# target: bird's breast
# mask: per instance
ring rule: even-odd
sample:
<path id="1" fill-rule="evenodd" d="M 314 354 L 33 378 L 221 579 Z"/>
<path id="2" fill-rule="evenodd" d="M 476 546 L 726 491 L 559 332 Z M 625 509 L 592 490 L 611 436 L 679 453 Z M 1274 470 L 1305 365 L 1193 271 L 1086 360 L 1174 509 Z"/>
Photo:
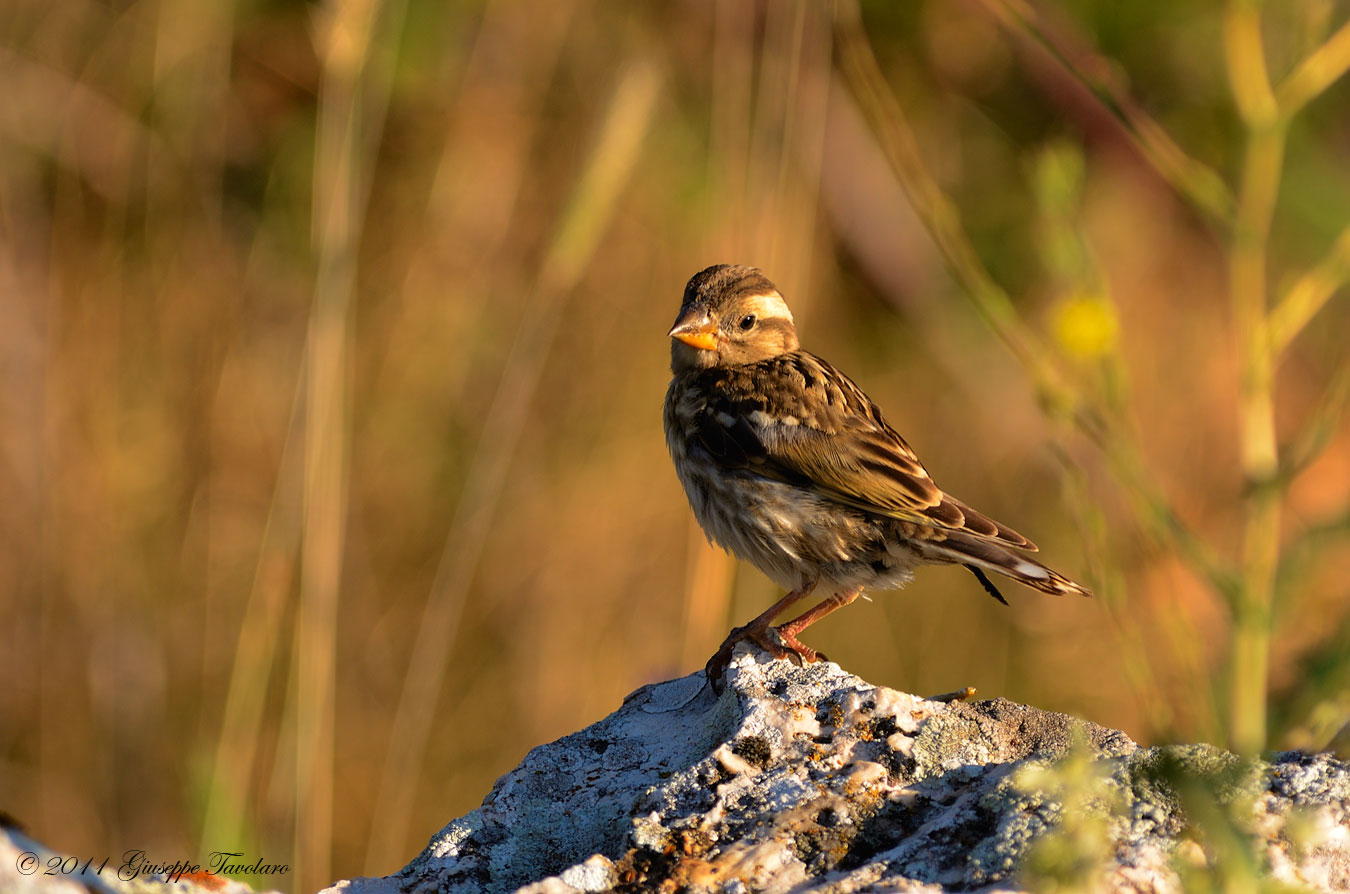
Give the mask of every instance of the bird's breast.
<path id="1" fill-rule="evenodd" d="M 668 448 L 695 517 L 711 541 L 751 563 L 785 589 L 799 586 L 804 579 L 821 578 L 848 585 L 895 586 L 907 579 L 914 558 L 907 552 L 898 553 L 887 547 L 887 532 L 893 522 L 832 501 L 808 487 L 758 475 L 751 469 L 727 469 L 704 449 L 696 435 L 703 423 L 700 414 L 707 412 L 707 402 L 697 388 L 672 387 L 665 406 L 665 425 Z"/>

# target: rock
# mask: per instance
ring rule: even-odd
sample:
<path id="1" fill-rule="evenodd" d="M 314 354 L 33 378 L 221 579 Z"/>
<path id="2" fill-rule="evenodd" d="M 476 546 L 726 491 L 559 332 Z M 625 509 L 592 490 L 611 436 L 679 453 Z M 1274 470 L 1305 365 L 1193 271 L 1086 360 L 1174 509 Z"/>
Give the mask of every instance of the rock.
<path id="1" fill-rule="evenodd" d="M 334 894 L 460 894 L 515 891 L 542 894 L 613 891 L 808 892 L 1058 889 L 1177 892 L 1186 877 L 1205 872 L 1227 880 L 1273 879 L 1321 891 L 1350 891 L 1350 772 L 1329 755 L 1277 754 L 1268 762 L 1247 762 L 1207 745 L 1141 749 L 1121 732 L 1000 699 L 971 703 L 934 701 L 871 685 L 830 663 L 799 667 L 741 647 L 719 698 L 698 674 L 637 690 L 609 718 L 529 753 L 519 767 L 501 778 L 478 809 L 448 824 L 406 868 L 389 878 L 348 880 L 328 890 Z"/>
<path id="2" fill-rule="evenodd" d="M 1202 890 L 1350 891 L 1350 771 L 1332 756 L 1286 752 L 1252 762 L 1204 744 L 1141 749 L 1124 734 L 1073 718 L 1004 701 L 943 702 L 876 687 L 826 662 L 802 668 L 741 647 L 735 655 L 720 697 L 704 685 L 702 674 L 641 688 L 613 714 L 586 729 L 530 751 L 519 767 L 499 779 L 480 808 L 448 824 L 408 866 L 388 878 L 343 880 L 326 894 L 577 894 L 581 892 L 822 892 L 1062 891 L 1173 892 L 1196 880 Z M 123 879 L 114 864 L 91 868 L 42 847 L 0 816 L 0 892 L 248 893 L 248 886 L 199 871 L 172 878 L 140 872 Z"/>

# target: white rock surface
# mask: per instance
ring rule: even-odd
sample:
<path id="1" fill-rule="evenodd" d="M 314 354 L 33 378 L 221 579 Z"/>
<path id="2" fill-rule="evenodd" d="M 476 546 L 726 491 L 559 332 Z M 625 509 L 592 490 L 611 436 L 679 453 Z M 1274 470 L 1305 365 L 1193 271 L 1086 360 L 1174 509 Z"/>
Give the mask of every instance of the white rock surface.
<path id="1" fill-rule="evenodd" d="M 499 779 L 480 808 L 448 824 L 405 869 L 386 879 L 352 879 L 329 891 L 347 894 L 428 894 L 683 891 L 698 892 L 1015 891 L 1054 885 L 1060 890 L 1177 891 L 1185 874 L 1249 872 L 1320 891 L 1350 891 L 1350 772 L 1330 756 L 1287 753 L 1251 767 L 1208 745 L 1140 749 L 1123 733 L 1002 700 L 947 704 L 873 686 L 827 662 L 802 668 L 741 648 L 720 697 L 704 686 L 701 674 L 639 689 L 614 714 L 575 734 L 532 750 L 518 768 Z"/>

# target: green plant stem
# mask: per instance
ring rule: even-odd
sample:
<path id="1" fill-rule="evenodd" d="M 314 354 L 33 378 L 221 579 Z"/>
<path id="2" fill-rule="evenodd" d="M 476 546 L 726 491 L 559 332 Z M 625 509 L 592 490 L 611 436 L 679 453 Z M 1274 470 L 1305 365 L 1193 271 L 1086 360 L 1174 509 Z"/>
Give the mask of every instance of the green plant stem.
<path id="1" fill-rule="evenodd" d="M 1236 221 L 1230 249 L 1229 286 L 1237 334 L 1240 370 L 1239 415 L 1242 470 L 1249 486 L 1246 494 L 1241 585 L 1234 608 L 1234 641 L 1230 661 L 1230 745 L 1241 754 L 1255 754 L 1264 747 L 1267 733 L 1266 704 L 1271 626 L 1271 607 L 1278 564 L 1282 494 L 1276 484 L 1279 468 L 1274 402 L 1274 362 L 1269 334 L 1267 283 L 1267 249 L 1270 227 L 1281 178 L 1286 132 L 1265 68 L 1258 6 L 1249 0 L 1233 0 L 1225 18 L 1225 46 L 1231 90 L 1248 132 Z"/>
<path id="2" fill-rule="evenodd" d="M 949 268 L 977 310 L 1032 377 L 1040 396 L 1061 409 L 1075 406 L 1077 397 L 1050 360 L 1051 355 L 1033 332 L 1021 322 L 1009 294 L 990 276 L 962 227 L 959 212 L 927 170 L 906 117 L 887 84 L 868 43 L 857 2 L 845 0 L 837 6 L 835 37 L 845 77 L 873 126 L 883 150 L 913 206 Z"/>
<path id="3" fill-rule="evenodd" d="M 845 0 L 837 5 L 836 40 L 840 62 L 847 83 L 878 136 L 879 143 L 899 181 L 965 295 L 1026 370 L 1049 416 L 1070 421 L 1101 449 L 1126 494 L 1140 527 L 1158 544 L 1172 547 L 1196 569 L 1216 591 L 1230 597 L 1236 589 L 1235 575 L 1183 521 L 1146 470 L 1133 437 L 1109 421 L 1113 416 L 1081 392 L 1061 373 L 1052 352 L 1020 318 L 1009 296 L 985 268 L 962 225 L 956 205 L 944 194 L 924 164 L 903 109 L 893 95 L 870 49 L 856 2 Z"/>
<path id="4" fill-rule="evenodd" d="M 403 21 L 405 0 L 333 0 L 316 15 L 316 47 L 322 66 L 314 156 L 311 241 L 316 260 L 315 289 L 306 343 L 304 393 L 304 461 L 300 569 L 294 681 L 295 771 L 293 889 L 314 890 L 332 878 L 337 672 L 337 626 L 345 549 L 351 436 L 350 384 L 354 335 L 351 320 L 357 292 L 357 260 L 365 226 L 375 160 L 391 91 L 394 51 Z"/>
<path id="5" fill-rule="evenodd" d="M 1350 21 L 1341 27 L 1316 50 L 1303 60 L 1278 88 L 1276 95 L 1281 113 L 1286 119 L 1290 118 L 1342 76 L 1350 69 Z"/>
<path id="6" fill-rule="evenodd" d="M 979 4 L 1012 35 L 1026 45 L 1039 48 L 1071 78 L 1081 84 L 1120 125 L 1148 164 L 1181 195 L 1219 227 L 1225 229 L 1231 224 L 1235 203 L 1227 186 L 1216 171 L 1186 153 L 1158 122 L 1130 95 L 1114 64 L 1089 48 L 1073 46 L 1046 26 L 1032 5 L 1011 0 L 979 0 Z"/>
<path id="7" fill-rule="evenodd" d="M 1319 403 L 1302 429 L 1286 446 L 1281 463 L 1280 485 L 1285 488 L 1303 471 L 1316 460 L 1326 448 L 1341 425 L 1344 413 L 1350 404 L 1350 362 L 1345 362 L 1333 375 Z"/>
<path id="8" fill-rule="evenodd" d="M 1339 289 L 1350 279 L 1350 225 L 1339 234 L 1327 255 L 1315 266 L 1298 278 L 1271 312 L 1269 323 L 1269 336 L 1272 352 L 1277 359 L 1296 337 Z"/>

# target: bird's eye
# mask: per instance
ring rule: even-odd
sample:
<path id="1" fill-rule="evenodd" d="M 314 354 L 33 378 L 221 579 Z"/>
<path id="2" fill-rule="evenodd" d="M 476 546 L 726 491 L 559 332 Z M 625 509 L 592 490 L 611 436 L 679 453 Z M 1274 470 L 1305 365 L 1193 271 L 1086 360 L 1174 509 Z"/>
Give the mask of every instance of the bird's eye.
<path id="1" fill-rule="evenodd" d="M 756 323 L 756 316 L 753 314 L 748 314 L 739 321 L 739 328 L 744 331 L 748 331 L 754 327 Z"/>

